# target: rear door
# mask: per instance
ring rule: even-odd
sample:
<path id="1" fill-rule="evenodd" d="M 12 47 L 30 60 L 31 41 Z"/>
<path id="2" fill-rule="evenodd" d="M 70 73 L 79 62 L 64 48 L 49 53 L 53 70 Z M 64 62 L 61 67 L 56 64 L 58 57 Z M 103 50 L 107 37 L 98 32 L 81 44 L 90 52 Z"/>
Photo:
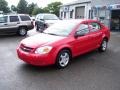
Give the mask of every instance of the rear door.
<path id="1" fill-rule="evenodd" d="M 20 15 L 21 22 L 20 26 L 21 25 L 27 26 L 28 31 L 29 29 L 33 29 L 34 27 L 33 23 L 31 19 L 28 15 Z"/>
<path id="2" fill-rule="evenodd" d="M 98 48 L 102 40 L 102 29 L 101 25 L 97 22 L 90 22 L 89 24 L 90 32 L 90 36 L 92 40 L 92 45 L 93 49 Z"/>

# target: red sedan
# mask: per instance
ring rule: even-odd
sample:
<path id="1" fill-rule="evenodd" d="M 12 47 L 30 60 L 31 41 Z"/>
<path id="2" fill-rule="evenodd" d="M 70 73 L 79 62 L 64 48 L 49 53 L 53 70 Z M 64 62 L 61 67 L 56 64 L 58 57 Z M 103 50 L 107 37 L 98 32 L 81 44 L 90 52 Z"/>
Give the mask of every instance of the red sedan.
<path id="1" fill-rule="evenodd" d="M 18 57 L 25 62 L 26 62 L 33 65 L 42 66 L 51 65 L 55 64 L 58 68 L 63 68 L 67 66 L 72 58 L 79 55 L 86 53 L 93 50 L 97 49 L 102 52 L 106 51 L 108 42 L 110 37 L 110 32 L 108 28 L 99 22 L 94 20 L 62 20 L 64 21 L 59 21 L 59 22 L 46 29 L 44 32 L 34 36 L 26 38 L 27 39 L 22 40 L 17 50 Z"/>

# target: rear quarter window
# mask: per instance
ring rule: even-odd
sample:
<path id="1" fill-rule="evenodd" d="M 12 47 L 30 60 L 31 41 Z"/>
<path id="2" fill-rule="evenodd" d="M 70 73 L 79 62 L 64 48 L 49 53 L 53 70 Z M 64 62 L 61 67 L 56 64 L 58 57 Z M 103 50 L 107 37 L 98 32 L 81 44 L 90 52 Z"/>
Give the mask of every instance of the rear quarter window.
<path id="1" fill-rule="evenodd" d="M 100 24 L 97 23 L 97 22 L 93 22 L 89 24 L 90 30 L 91 32 L 95 32 L 101 30 L 101 28 Z"/>
<path id="2" fill-rule="evenodd" d="M 21 20 L 24 21 L 30 21 L 31 20 L 29 16 L 22 16 L 24 15 L 20 16 Z"/>

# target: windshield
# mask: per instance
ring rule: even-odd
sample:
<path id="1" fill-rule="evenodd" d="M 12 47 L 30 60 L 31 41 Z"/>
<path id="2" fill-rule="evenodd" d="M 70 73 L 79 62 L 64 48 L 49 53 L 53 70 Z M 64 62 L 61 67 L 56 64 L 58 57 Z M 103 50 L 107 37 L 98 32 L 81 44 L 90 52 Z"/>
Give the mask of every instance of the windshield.
<path id="1" fill-rule="evenodd" d="M 67 22 L 63 21 L 59 21 L 59 22 L 46 29 L 44 32 L 45 33 L 53 35 L 64 36 L 68 36 L 71 32 L 73 29 L 73 27 L 74 29 L 77 24 L 77 23 L 68 22 L 67 20 Z"/>
<path id="2" fill-rule="evenodd" d="M 50 15 L 45 15 L 44 18 L 46 20 L 58 20 L 58 17 L 56 15 L 52 14 Z"/>
<path id="3" fill-rule="evenodd" d="M 43 14 L 38 14 L 36 17 L 36 19 L 43 19 Z"/>
<path id="4" fill-rule="evenodd" d="M 0 23 L 3 23 L 7 22 L 7 16 L 0 16 Z"/>

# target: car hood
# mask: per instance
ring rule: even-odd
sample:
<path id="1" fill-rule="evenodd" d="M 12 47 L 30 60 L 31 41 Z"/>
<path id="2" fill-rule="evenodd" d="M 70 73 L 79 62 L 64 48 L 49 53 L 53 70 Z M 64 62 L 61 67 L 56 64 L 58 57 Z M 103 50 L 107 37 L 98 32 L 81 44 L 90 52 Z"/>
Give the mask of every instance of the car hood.
<path id="1" fill-rule="evenodd" d="M 48 45 L 57 41 L 64 39 L 66 37 L 58 36 L 57 36 L 45 34 L 41 33 L 43 34 L 40 34 L 33 36 L 27 38 L 22 40 L 21 43 L 22 44 L 28 47 L 35 48 L 36 48 L 43 45 Z"/>

